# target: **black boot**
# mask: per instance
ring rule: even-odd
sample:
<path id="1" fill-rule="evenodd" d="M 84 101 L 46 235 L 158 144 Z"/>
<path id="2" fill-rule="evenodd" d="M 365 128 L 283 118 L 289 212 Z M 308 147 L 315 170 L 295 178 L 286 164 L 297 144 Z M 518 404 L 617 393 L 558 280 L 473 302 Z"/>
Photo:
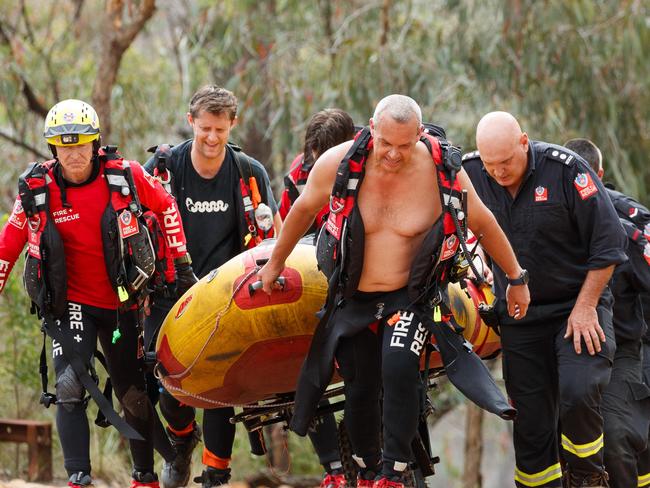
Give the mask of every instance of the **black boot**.
<path id="1" fill-rule="evenodd" d="M 185 436 L 178 436 L 168 431 L 169 438 L 176 451 L 176 456 L 174 460 L 170 462 L 164 461 L 161 473 L 161 483 L 164 488 L 178 488 L 186 486 L 189 480 L 192 457 L 193 451 L 201 439 L 201 429 L 195 422 L 193 431 L 189 434 Z"/>
<path id="2" fill-rule="evenodd" d="M 68 486 L 73 488 L 80 487 L 87 487 L 92 485 L 92 479 L 89 473 L 81 471 L 73 473 L 69 478 Z"/>
<path id="3" fill-rule="evenodd" d="M 132 479 L 131 488 L 137 488 L 141 487 L 152 488 L 159 488 L 159 484 L 157 475 L 152 472 L 142 472 L 133 470 L 132 475 Z"/>
<path id="4" fill-rule="evenodd" d="M 588 473 L 586 474 L 575 473 L 569 470 L 569 488 L 609 488 L 608 478 L 609 479 L 607 472 L 603 470 L 599 472 Z"/>
<path id="5" fill-rule="evenodd" d="M 219 469 L 209 466 L 202 472 L 201 476 L 193 478 L 195 483 L 201 483 L 202 488 L 211 488 L 213 487 L 227 484 L 230 479 L 230 468 L 224 469 Z"/>

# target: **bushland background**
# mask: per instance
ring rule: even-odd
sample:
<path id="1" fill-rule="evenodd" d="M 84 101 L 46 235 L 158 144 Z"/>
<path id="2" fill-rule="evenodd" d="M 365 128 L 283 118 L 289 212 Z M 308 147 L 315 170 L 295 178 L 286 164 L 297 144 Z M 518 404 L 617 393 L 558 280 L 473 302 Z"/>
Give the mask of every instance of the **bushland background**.
<path id="1" fill-rule="evenodd" d="M 128 158 L 145 161 L 147 147 L 162 142 L 179 142 L 190 135 L 185 119 L 189 97 L 201 84 L 216 83 L 234 91 L 240 101 L 239 122 L 232 139 L 266 165 L 278 196 L 286 168 L 301 146 L 305 126 L 312 114 L 325 107 L 338 107 L 350 112 L 357 124 L 366 124 L 376 102 L 389 93 L 407 93 L 420 103 L 426 120 L 445 126 L 450 139 L 468 151 L 474 149 L 473 134 L 478 119 L 489 110 L 507 110 L 516 115 L 531 138 L 560 143 L 579 135 L 593 139 L 603 151 L 607 180 L 647 204 L 650 170 L 646 162 L 650 149 L 650 4 L 644 0 L 260 0 L 218 1 L 196 0 L 0 0 L 0 211 L 9 213 L 18 177 L 28 162 L 49 157 L 42 131 L 44 117 L 51 105 L 64 98 L 81 98 L 93 104 L 100 116 L 104 143 L 117 144 Z M 39 328 L 21 289 L 19 266 L 0 301 L 0 417 L 53 419 L 53 410 L 39 408 L 38 354 L 40 346 Z M 513 468 L 506 424 L 490 420 L 465 443 L 465 408 L 456 394 L 443 388 L 444 405 L 461 404 L 438 424 L 436 441 L 443 459 L 441 479 L 448 486 L 481 486 L 480 473 L 486 486 L 505 486 Z M 111 430 L 93 429 L 94 474 L 109 481 L 127 483 L 129 472 L 126 448 Z M 0 476 L 19 477 L 24 474 L 26 455 L 23 448 L 0 444 Z M 308 445 L 289 436 L 293 473 L 320 473 Z M 240 479 L 266 466 L 266 461 L 250 457 L 244 442 L 237 441 L 233 475 Z M 476 454 L 484 441 L 488 443 L 481 464 L 467 477 L 466 451 Z M 55 473 L 63 477 L 61 456 L 55 439 Z"/>

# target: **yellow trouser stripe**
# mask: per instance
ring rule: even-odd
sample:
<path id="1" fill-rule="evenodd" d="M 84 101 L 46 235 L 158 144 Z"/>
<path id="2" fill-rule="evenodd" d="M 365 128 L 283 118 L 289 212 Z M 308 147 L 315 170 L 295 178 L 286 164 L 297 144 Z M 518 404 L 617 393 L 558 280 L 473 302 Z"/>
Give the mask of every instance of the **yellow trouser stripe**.
<path id="1" fill-rule="evenodd" d="M 517 468 L 515 468 L 515 480 L 526 486 L 533 487 L 539 486 L 562 477 L 561 464 L 557 463 L 540 472 L 532 474 L 525 473 Z"/>
<path id="2" fill-rule="evenodd" d="M 597 453 L 603 448 L 604 444 L 604 439 L 602 433 L 595 441 L 588 443 L 579 445 L 573 443 L 562 433 L 562 447 L 567 451 L 581 458 L 584 458 L 593 455 Z"/>
<path id="3" fill-rule="evenodd" d="M 646 474 L 638 476 L 638 488 L 644 487 L 650 485 L 650 472 Z"/>

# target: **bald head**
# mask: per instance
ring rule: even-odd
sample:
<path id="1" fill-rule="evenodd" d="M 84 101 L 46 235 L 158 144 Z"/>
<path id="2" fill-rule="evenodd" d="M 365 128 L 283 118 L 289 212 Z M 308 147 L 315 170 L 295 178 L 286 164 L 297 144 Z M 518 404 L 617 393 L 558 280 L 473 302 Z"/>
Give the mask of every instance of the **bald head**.
<path id="1" fill-rule="evenodd" d="M 496 112 L 491 112 L 482 117 L 477 126 L 476 135 L 476 140 L 477 148 L 482 156 L 486 156 L 489 160 L 494 160 L 496 155 L 498 159 L 503 153 L 511 151 L 519 142 L 522 135 L 522 130 L 517 120 L 510 113 L 498 111 Z"/>
<path id="2" fill-rule="evenodd" d="M 478 123 L 476 133 L 476 142 L 481 158 L 487 171 L 500 185 L 516 190 L 521 183 L 527 167 L 528 135 L 522 131 L 520 125 L 512 114 L 505 112 L 497 111 L 486 114 Z"/>

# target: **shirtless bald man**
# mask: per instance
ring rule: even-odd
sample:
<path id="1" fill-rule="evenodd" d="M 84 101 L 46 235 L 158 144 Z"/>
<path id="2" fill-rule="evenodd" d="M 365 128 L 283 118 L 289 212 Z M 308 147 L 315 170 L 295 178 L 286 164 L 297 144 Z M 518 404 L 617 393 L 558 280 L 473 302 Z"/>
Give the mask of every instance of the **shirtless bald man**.
<path id="1" fill-rule="evenodd" d="M 444 302 L 446 287 L 454 271 L 460 236 L 451 213 L 465 226 L 465 217 L 459 206 L 463 189 L 467 190 L 467 225 L 475 235 L 482 236 L 483 247 L 510 277 L 517 279 L 524 275 L 504 234 L 490 211 L 480 201 L 464 171 L 449 170 L 443 163 L 444 149 L 436 138 L 424 134 L 420 108 L 413 99 L 402 95 L 390 95 L 379 102 L 367 128 L 360 132 L 355 139 L 328 150 L 316 162 L 305 188 L 288 215 L 270 260 L 259 273 L 266 292 L 270 293 L 287 257 L 321 208 L 329 201 L 332 210 L 319 238 L 318 250 L 319 264 L 329 277 L 328 300 L 301 375 L 296 396 L 296 408 L 291 428 L 304 436 L 318 399 L 331 379 L 335 357 L 345 384 L 345 422 L 360 471 L 357 487 L 404 487 L 404 469 L 411 458 L 411 442 L 416 432 L 423 386 L 419 373 L 420 356 L 430 328 L 435 304 L 439 325 L 448 318 Z M 528 288 L 523 279 L 507 291 L 509 313 L 518 318 L 525 317 L 529 301 Z M 383 428 L 383 459 L 380 442 L 380 424 Z M 383 410 L 380 403 L 383 389 Z"/>

